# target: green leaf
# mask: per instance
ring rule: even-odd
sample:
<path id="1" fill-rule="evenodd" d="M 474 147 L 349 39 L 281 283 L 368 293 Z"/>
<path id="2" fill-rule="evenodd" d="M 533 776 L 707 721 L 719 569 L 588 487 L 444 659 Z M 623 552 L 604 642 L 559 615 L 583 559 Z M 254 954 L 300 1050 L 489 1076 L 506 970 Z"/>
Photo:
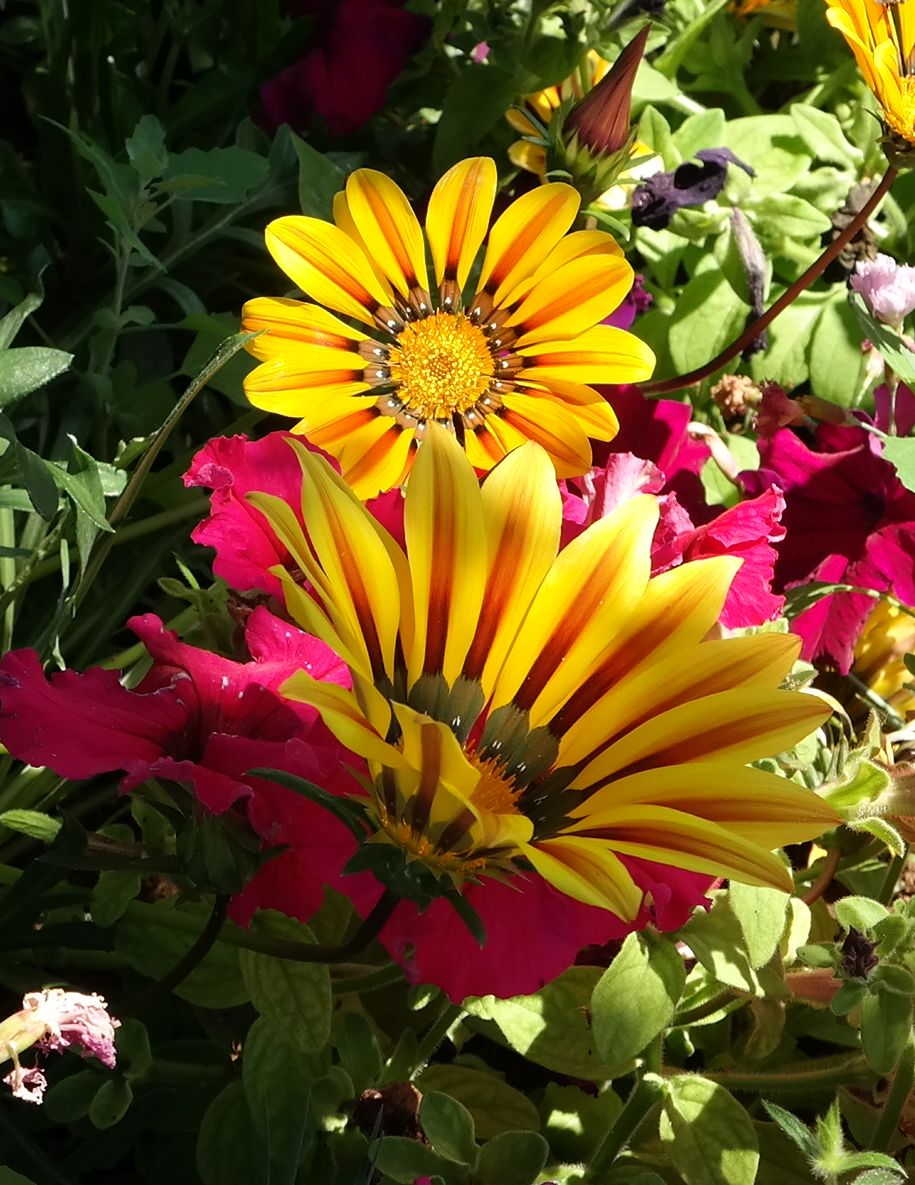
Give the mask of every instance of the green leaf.
<path id="1" fill-rule="evenodd" d="M 197 1166 L 204 1185 L 270 1185 L 270 1162 L 247 1105 L 242 1082 L 233 1082 L 216 1097 L 207 1110 L 201 1123 L 197 1145 Z"/>
<path id="2" fill-rule="evenodd" d="M 416 1080 L 417 1085 L 423 1092 L 434 1091 L 442 1092 L 462 1103 L 472 1117 L 477 1137 L 484 1141 L 506 1130 L 538 1130 L 540 1125 L 537 1109 L 529 1098 L 491 1073 L 465 1066 L 453 1064 L 433 1064 L 427 1067 Z"/>
<path id="3" fill-rule="evenodd" d="M 308 1105 L 311 1083 L 328 1069 L 326 1057 L 304 1056 L 287 1039 L 284 1029 L 260 1017 L 252 1025 L 245 1040 L 242 1082 L 250 1116 L 256 1129 L 268 1151 L 271 1168 L 275 1174 L 274 1185 L 294 1185 L 305 1139 L 311 1136 L 315 1122 Z"/>
<path id="4" fill-rule="evenodd" d="M 907 1179 L 905 1175 L 896 1175 L 903 1171 L 898 1168 L 894 1170 L 876 1169 L 865 1172 L 854 1179 L 851 1185 L 901 1185 Z M 1 1180 L 0 1185 L 4 1185 Z"/>
<path id="5" fill-rule="evenodd" d="M 622 1111 L 622 1101 L 610 1087 L 604 1087 L 596 1097 L 575 1086 L 548 1082 L 543 1093 L 543 1133 L 548 1139 L 552 1152 L 558 1159 L 568 1162 L 587 1162 Z"/>
<path id="6" fill-rule="evenodd" d="M 883 455 L 895 466 L 899 479 L 908 490 L 915 490 L 915 438 L 888 437 L 883 440 Z"/>
<path id="7" fill-rule="evenodd" d="M 858 320 L 847 300 L 847 290 L 843 284 L 836 286 L 833 296 L 825 305 L 815 323 L 809 342 L 807 357 L 812 388 L 819 397 L 846 407 L 856 406 L 865 387 L 868 356 L 861 349 L 862 334 Z"/>
<path id="8" fill-rule="evenodd" d="M 71 1075 L 51 1085 L 45 1098 L 42 1110 L 44 1114 L 52 1123 L 63 1124 L 73 1123 L 87 1116 L 97 1090 L 106 1080 L 98 1071 L 87 1069 Z"/>
<path id="9" fill-rule="evenodd" d="M 192 148 L 171 156 L 166 174 L 166 179 L 173 180 L 186 177 L 197 178 L 201 183 L 174 190 L 174 201 L 202 201 L 218 204 L 238 204 L 251 192 L 263 184 L 268 175 L 268 162 L 263 156 L 235 146 L 205 150 Z"/>
<path id="10" fill-rule="evenodd" d="M 458 1101 L 440 1092 L 432 1091 L 423 1095 L 419 1116 L 422 1129 L 429 1143 L 435 1152 L 449 1161 L 468 1166 L 474 1165 L 477 1154 L 474 1121 L 468 1110 Z"/>
<path id="11" fill-rule="evenodd" d="M 413 1185 L 418 1178 L 447 1172 L 453 1165 L 447 1160 L 439 1156 L 430 1148 L 406 1137 L 385 1136 L 375 1146 L 375 1168 L 400 1185 Z"/>
<path id="12" fill-rule="evenodd" d="M 849 298 L 850 304 L 856 313 L 866 336 L 871 340 L 887 363 L 901 380 L 911 386 L 915 382 L 915 353 L 908 346 L 904 338 L 888 325 L 872 316 L 859 293 L 850 293 Z"/>
<path id="13" fill-rule="evenodd" d="M 465 1001 L 464 1006 L 469 1014 L 494 1022 L 511 1048 L 533 1062 L 569 1076 L 594 1081 L 605 1081 L 609 1076 L 596 1052 L 587 1017 L 587 1011 L 592 993 L 600 972 L 597 968 L 576 966 L 571 968 L 535 994 L 503 1000 L 490 996 Z"/>
<path id="14" fill-rule="evenodd" d="M 685 985 L 686 973 L 682 958 L 667 939 L 647 933 L 627 935 L 620 951 L 598 981 L 591 999 L 592 1028 L 596 1049 L 612 1077 L 627 1070 L 633 1060 L 670 1022 Z"/>
<path id="15" fill-rule="evenodd" d="M 754 1185 L 759 1159 L 758 1141 L 752 1121 L 744 1108 L 721 1085 L 698 1076 L 683 1074 L 667 1080 L 660 1125 L 660 1135 L 674 1168 L 688 1185 Z"/>
<path id="16" fill-rule="evenodd" d="M 884 819 L 876 816 L 851 821 L 847 824 L 852 831 L 868 833 L 880 841 L 895 856 L 902 857 L 906 851 L 907 845 L 899 830 Z"/>
<path id="17" fill-rule="evenodd" d="M 861 150 L 849 142 L 842 131 L 841 126 L 833 114 L 803 103 L 794 102 L 788 110 L 795 123 L 798 132 L 815 158 L 842 166 L 860 165 L 863 158 Z"/>
<path id="18" fill-rule="evenodd" d="M 113 926 L 124 914 L 130 902 L 139 895 L 141 884 L 140 874 L 133 871 L 102 871 L 92 891 L 89 908 L 93 921 L 98 925 L 105 927 Z"/>
<path id="19" fill-rule="evenodd" d="M 911 998 L 883 990 L 870 992 L 866 995 L 861 1006 L 861 1039 L 862 1049 L 869 1066 L 878 1074 L 888 1074 L 897 1064 L 912 1031 L 913 1003 Z"/>
<path id="20" fill-rule="evenodd" d="M 241 970 L 254 1007 L 261 1015 L 285 1031 L 290 1042 L 303 1053 L 317 1052 L 326 1044 L 330 1035 L 331 1009 L 331 991 L 329 969 L 325 964 L 297 962 L 243 949 L 240 953 Z M 256 927 L 259 932 L 303 943 L 313 942 L 311 931 L 301 923 L 272 911 L 257 914 Z"/>
<path id="21" fill-rule="evenodd" d="M 0 814 L 0 824 L 11 830 L 28 836 L 39 841 L 49 843 L 57 836 L 61 827 L 61 822 L 44 813 L 26 809 L 11 809 Z"/>
<path id="22" fill-rule="evenodd" d="M 339 166 L 299 137 L 293 134 L 292 141 L 299 163 L 298 186 L 299 203 L 303 214 L 327 220 L 332 217 L 332 208 L 334 195 L 343 188 L 345 177 Z"/>
<path id="23" fill-rule="evenodd" d="M 64 351 L 42 346 L 27 346 L 0 351 L 0 408 L 8 407 L 22 397 L 40 388 L 68 369 L 74 356 Z"/>
<path id="24" fill-rule="evenodd" d="M 768 963 L 778 948 L 785 926 L 787 909 L 790 895 L 775 889 L 756 886 L 749 886 L 733 882 L 728 891 L 728 905 L 740 924 L 750 964 L 753 968 L 758 969 Z"/>
<path id="25" fill-rule="evenodd" d="M 463 66 L 450 82 L 445 97 L 433 144 L 433 172 L 439 175 L 461 158 L 468 155 L 502 117 L 510 105 L 529 88 L 531 77 L 526 71 L 516 72 L 488 63 L 471 63 Z"/>
<path id="26" fill-rule="evenodd" d="M 803 140 L 798 134 L 796 122 L 787 114 L 772 114 L 731 119 L 726 125 L 723 146 L 731 149 L 739 159 L 753 168 L 757 174 L 752 181 L 752 193 L 757 199 L 766 195 L 787 195 L 796 181 L 808 173 L 813 159 Z M 772 217 L 777 219 L 777 211 L 771 207 Z"/>
<path id="27" fill-rule="evenodd" d="M 767 1100 L 763 1100 L 763 1106 L 773 1120 L 778 1126 L 792 1141 L 806 1157 L 812 1159 L 819 1154 L 819 1144 L 809 1129 L 795 1116 L 785 1109 Z"/>
<path id="28" fill-rule="evenodd" d="M 176 906 L 173 901 L 165 901 L 136 913 L 128 911 L 119 923 L 115 933 L 115 948 L 139 973 L 154 979 L 160 978 L 170 970 L 192 945 L 210 915 L 210 907 L 202 903 Z M 235 1007 L 248 1001 L 249 997 L 239 967 L 238 950 L 223 943 L 216 943 L 203 960 L 175 990 L 175 994 L 191 1003 L 205 1008 L 220 1009 Z M 191 933 L 169 926 L 169 917 L 174 911 L 196 922 L 196 931 Z"/>
<path id="29" fill-rule="evenodd" d="M 152 1056 L 147 1027 L 136 1018 L 127 1017 L 121 1023 L 116 1032 L 116 1046 L 119 1072 L 130 1081 L 142 1078 L 147 1072 L 152 1062 Z"/>
<path id="30" fill-rule="evenodd" d="M 36 1185 L 32 1180 L 5 1166 L 0 1166 L 0 1185 Z"/>
<path id="31" fill-rule="evenodd" d="M 98 1130 L 105 1130 L 117 1124 L 125 1115 L 133 1099 L 133 1093 L 129 1082 L 120 1075 L 114 1075 L 103 1082 L 93 1097 L 88 1113 L 89 1120 Z"/>
<path id="32" fill-rule="evenodd" d="M 544 1167 L 549 1153 L 549 1146 L 543 1137 L 533 1132 L 507 1132 L 495 1137 L 484 1145 L 479 1154 L 476 1167 L 476 1177 L 490 1185 L 532 1185 Z"/>
<path id="33" fill-rule="evenodd" d="M 850 896 L 841 899 L 835 903 L 834 910 L 836 918 L 842 927 L 847 930 L 853 928 L 863 932 L 870 929 L 888 916 L 889 912 L 886 907 L 870 898 L 859 896 Z"/>
<path id="34" fill-rule="evenodd" d="M 5 351 L 11 344 L 22 325 L 30 315 L 40 307 L 43 301 L 43 289 L 39 281 L 39 291 L 30 293 L 17 305 L 0 318 L 0 351 Z"/>
<path id="35" fill-rule="evenodd" d="M 678 373 L 689 372 L 716 355 L 742 331 L 750 306 L 740 299 L 717 268 L 696 276 L 687 284 L 677 301 L 676 308 L 669 325 L 669 344 L 672 361 Z"/>
<path id="36" fill-rule="evenodd" d="M 359 1093 L 375 1085 L 381 1075 L 382 1058 L 374 1030 L 368 1020 L 358 1012 L 343 1014 L 335 1028 L 334 1041 L 342 1067 L 352 1080 L 355 1091 Z"/>
<path id="37" fill-rule="evenodd" d="M 161 175 L 166 168 L 168 155 L 165 145 L 165 131 L 155 115 L 147 114 L 140 118 L 132 134 L 125 142 L 128 157 L 134 170 L 144 184 Z"/>
<path id="38" fill-rule="evenodd" d="M 786 237 L 803 241 L 818 237 L 831 228 L 830 219 L 808 201 L 796 195 L 772 194 L 761 199 L 753 208 L 754 219 L 761 240 L 777 250 L 779 242 Z"/>
<path id="39" fill-rule="evenodd" d="M 694 952 L 699 961 L 717 983 L 731 986 L 755 996 L 781 996 L 786 994 L 780 979 L 767 968 L 758 971 L 752 967 L 744 945 L 743 934 L 740 924 L 724 899 L 718 899 L 709 912 L 696 912 L 681 932 L 681 936 Z"/>

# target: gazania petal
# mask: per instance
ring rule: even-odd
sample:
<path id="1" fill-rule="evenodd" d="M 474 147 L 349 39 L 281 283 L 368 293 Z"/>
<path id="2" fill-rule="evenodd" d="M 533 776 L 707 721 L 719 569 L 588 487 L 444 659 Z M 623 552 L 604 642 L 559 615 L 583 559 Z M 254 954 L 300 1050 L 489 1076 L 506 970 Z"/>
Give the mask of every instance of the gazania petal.
<path id="1" fill-rule="evenodd" d="M 479 289 L 490 294 L 495 305 L 499 306 L 504 297 L 517 284 L 536 269 L 570 227 L 578 211 L 580 199 L 574 188 L 562 183 L 548 183 L 518 198 L 497 220 L 490 233 L 479 282 Z"/>
<path id="2" fill-rule="evenodd" d="M 617 384 L 642 381 L 650 377 L 654 369 L 656 361 L 653 351 L 635 335 L 610 326 L 599 325 L 573 339 L 539 343 L 519 350 L 525 362 L 518 378 L 544 382 L 555 380 L 576 382 Z"/>
<path id="3" fill-rule="evenodd" d="M 267 331 L 251 342 L 247 348 L 256 357 L 265 360 L 284 355 L 286 351 L 299 345 L 321 346 L 341 350 L 351 350 L 354 344 L 366 339 L 366 335 L 343 322 L 319 306 L 291 299 L 263 297 L 247 301 L 242 311 L 242 331 L 249 332 L 263 330 Z"/>
<path id="4" fill-rule="evenodd" d="M 537 872 L 546 880 L 568 896 L 587 904 L 608 910 L 626 920 L 633 920 L 639 912 L 643 895 L 622 863 L 609 848 L 607 842 L 575 836 L 558 838 L 525 845 L 522 850 Z"/>
<path id="5" fill-rule="evenodd" d="M 486 235 L 495 194 L 497 178 L 495 163 L 489 158 L 470 158 L 450 168 L 437 183 L 430 198 L 426 219 L 426 231 L 431 249 L 437 284 L 449 279 L 455 279 L 460 289 L 465 284 L 472 264 Z"/>
<path id="6" fill-rule="evenodd" d="M 404 194 L 393 181 L 382 173 L 371 169 L 359 169 L 347 178 L 346 195 L 349 211 L 365 245 L 367 255 L 376 262 L 390 283 L 406 298 L 413 289 L 428 289 L 424 243 L 421 228 Z"/>
<path id="7" fill-rule="evenodd" d="M 478 482 L 454 437 L 434 422 L 428 426 L 411 473 L 404 522 L 412 578 L 415 627 L 412 648 L 406 659 L 410 685 L 424 673 L 442 673 L 449 684 L 457 677 L 476 627 L 486 575 L 486 541 L 481 527 L 482 507 Z"/>
<path id="8" fill-rule="evenodd" d="M 646 767 L 705 760 L 713 756 L 724 757 L 741 764 L 787 749 L 827 719 L 831 712 L 815 697 L 791 691 L 754 689 L 723 692 L 690 701 L 650 719 L 624 736 L 585 767 L 577 781 L 580 786 L 599 786 L 613 775 Z"/>
<path id="9" fill-rule="evenodd" d="M 565 265 L 552 275 L 539 281 L 506 322 L 519 333 L 517 350 L 542 342 L 574 337 L 593 326 L 616 308 L 632 286 L 633 273 L 629 263 L 613 255 L 586 255 Z"/>
<path id="10" fill-rule="evenodd" d="M 601 818 L 600 829 L 606 842 L 615 852 L 714 876 L 730 876 L 745 883 L 770 886 L 789 892 L 793 889 L 793 880 L 783 862 L 776 856 L 730 829 L 670 808 L 641 804 L 637 807 L 622 807 L 615 811 L 609 811 Z M 597 825 L 592 821 L 591 830 Z"/>
<path id="11" fill-rule="evenodd" d="M 315 679 L 301 670 L 291 677 L 281 688 L 282 694 L 291 700 L 308 704 L 317 709 L 324 723 L 343 745 L 369 760 L 391 768 L 404 768 L 409 764 L 397 748 L 387 743 L 375 728 L 370 726 L 361 707 L 353 693 L 337 685 Z"/>
<path id="12" fill-rule="evenodd" d="M 583 429 L 561 404 L 546 395 L 541 398 L 535 394 L 522 391 L 517 394 L 505 396 L 501 423 L 517 430 L 520 436 L 539 444 L 549 453 L 558 478 L 575 476 L 586 472 L 590 465 L 591 447 Z"/>
<path id="13" fill-rule="evenodd" d="M 361 248 L 336 226 L 314 218 L 299 216 L 288 216 L 272 221 L 265 230 L 265 237 L 268 250 L 281 268 L 301 289 L 321 304 L 370 325 L 374 324 L 373 314 L 378 307 L 390 304 L 393 294 L 381 285 Z"/>
<path id="14" fill-rule="evenodd" d="M 385 416 L 376 415 L 373 419 L 360 425 L 344 437 L 339 435 L 334 442 L 343 478 L 364 502 L 382 491 L 401 485 L 409 470 L 414 431 Z"/>

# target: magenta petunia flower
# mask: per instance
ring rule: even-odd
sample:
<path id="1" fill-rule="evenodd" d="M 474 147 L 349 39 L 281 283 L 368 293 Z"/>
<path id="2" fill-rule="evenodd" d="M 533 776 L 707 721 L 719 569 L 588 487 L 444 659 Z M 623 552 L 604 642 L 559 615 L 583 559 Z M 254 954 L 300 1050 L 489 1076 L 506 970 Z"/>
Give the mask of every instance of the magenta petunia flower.
<path id="1" fill-rule="evenodd" d="M 268 122 L 275 128 L 287 123 L 297 130 L 305 128 L 314 114 L 322 118 L 333 136 L 344 136 L 357 130 L 383 107 L 389 87 L 404 70 L 411 56 L 422 46 L 432 28 L 429 18 L 406 10 L 403 0 L 298 0 L 294 9 L 316 16 L 312 45 L 304 57 L 264 84 L 260 91 Z"/>
<path id="2" fill-rule="evenodd" d="M 775 588 L 782 592 L 813 581 L 845 584 L 889 592 L 907 604 L 915 604 L 915 494 L 903 487 L 892 464 L 883 457 L 880 442 L 866 429 L 820 423 L 812 434 L 813 448 L 786 427 L 759 441 L 761 469 L 740 475 L 745 489 L 751 495 L 775 483 L 784 493 L 786 505 L 783 521 L 787 536 L 779 543 L 775 575 Z M 840 592 L 828 595 L 793 620 L 791 629 L 803 638 L 803 656 L 809 660 L 826 656 L 845 674 L 852 664 L 854 644 L 874 601 L 866 595 Z"/>
<path id="3" fill-rule="evenodd" d="M 233 917 L 246 922 L 260 903 L 306 920 L 322 902 L 323 886 L 312 870 L 311 851 L 317 845 L 351 854 L 345 829 L 324 810 L 274 782 L 249 777 L 248 771 L 257 767 L 286 770 L 339 794 L 360 790 L 349 769 L 361 769 L 362 761 L 343 748 L 320 722 L 314 709 L 282 699 L 276 691 L 291 675 L 304 669 L 319 679 L 350 686 L 348 671 L 326 645 L 258 607 L 247 620 L 245 641 L 253 661 L 242 664 L 181 642 L 153 615 L 135 618 L 129 623 L 155 660 L 149 673 L 134 691 L 122 686 L 118 672 L 95 668 L 81 674 L 68 670 L 46 677 L 34 650 L 14 651 L 0 660 L 0 738 L 13 756 L 75 780 L 123 770 L 122 789 L 128 791 L 152 776 L 189 785 L 204 806 L 217 814 L 243 802 L 250 824 L 268 847 L 284 847 L 280 854 L 263 865 L 232 905 Z"/>
<path id="4" fill-rule="evenodd" d="M 211 514 L 191 533 L 194 542 L 215 549 L 214 573 L 239 592 L 258 591 L 279 595 L 281 585 L 269 568 L 284 563 L 289 553 L 265 518 L 245 497 L 254 489 L 274 494 L 286 502 L 301 523 L 301 467 L 287 441 L 302 439 L 280 430 L 255 441 L 241 435 L 214 438 L 198 451 L 183 479 L 186 486 L 211 489 Z M 368 502 L 369 509 L 396 539 L 403 541 L 402 498 L 398 490 L 392 490 Z M 335 461 L 306 441 L 305 445 L 338 469 Z"/>

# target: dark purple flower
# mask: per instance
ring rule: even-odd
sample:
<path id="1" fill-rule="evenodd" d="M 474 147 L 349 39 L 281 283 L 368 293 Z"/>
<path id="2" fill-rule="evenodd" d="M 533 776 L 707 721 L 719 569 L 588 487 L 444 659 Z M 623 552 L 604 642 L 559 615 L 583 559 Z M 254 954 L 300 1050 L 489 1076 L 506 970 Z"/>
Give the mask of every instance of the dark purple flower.
<path id="1" fill-rule="evenodd" d="M 632 220 L 634 225 L 657 230 L 666 228 L 675 212 L 685 206 L 695 206 L 717 197 L 726 182 L 728 164 L 736 164 L 751 176 L 755 176 L 754 170 L 740 160 L 726 147 L 699 150 L 695 155 L 698 161 L 686 161 L 671 172 L 654 174 L 635 189 L 632 202 Z"/>

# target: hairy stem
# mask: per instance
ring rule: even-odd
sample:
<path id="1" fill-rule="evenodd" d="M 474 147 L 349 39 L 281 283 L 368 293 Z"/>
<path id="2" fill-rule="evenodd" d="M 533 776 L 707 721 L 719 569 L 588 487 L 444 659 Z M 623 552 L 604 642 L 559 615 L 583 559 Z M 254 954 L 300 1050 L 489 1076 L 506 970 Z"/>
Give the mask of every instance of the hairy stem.
<path id="1" fill-rule="evenodd" d="M 890 165 L 870 198 L 845 229 L 830 244 L 817 259 L 761 316 L 754 320 L 740 336 L 709 362 L 686 374 L 667 379 L 639 384 L 637 389 L 647 394 L 659 394 L 673 392 L 695 385 L 714 374 L 750 346 L 777 316 L 794 302 L 823 272 L 865 224 L 891 187 L 897 175 L 896 167 Z"/>

